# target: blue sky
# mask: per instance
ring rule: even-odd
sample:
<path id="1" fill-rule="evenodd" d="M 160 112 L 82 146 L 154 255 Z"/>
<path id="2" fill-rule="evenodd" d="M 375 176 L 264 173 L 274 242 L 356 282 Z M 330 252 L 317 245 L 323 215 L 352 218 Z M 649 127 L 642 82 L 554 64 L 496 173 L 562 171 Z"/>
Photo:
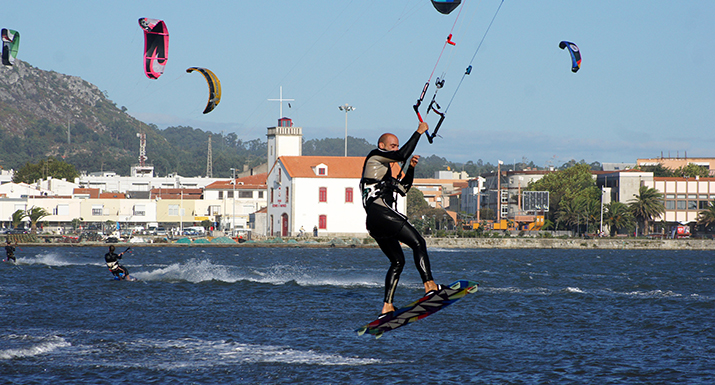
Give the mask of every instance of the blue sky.
<path id="1" fill-rule="evenodd" d="M 437 13 L 428 0 L 268 1 L 49 1 L 23 0 L 2 12 L 2 27 L 18 30 L 22 36 L 18 58 L 36 67 L 80 77 L 98 86 L 117 104 L 142 121 L 161 127 L 183 125 L 226 134 L 233 132 L 243 139 L 265 139 L 266 127 L 274 126 L 279 116 L 278 96 L 282 85 L 284 98 L 296 99 L 282 111 L 303 129 L 305 139 L 345 136 L 345 114 L 337 106 L 348 103 L 357 109 L 348 114 L 348 134 L 374 141 L 382 132 L 394 132 L 404 141 L 418 125 L 412 107 L 434 67 L 446 37 L 454 25 L 457 11 L 447 16 Z M 505 1 L 455 98 L 433 146 L 423 139 L 415 153 L 442 156 L 451 161 L 533 161 L 538 165 L 559 165 L 571 159 L 606 162 L 634 162 L 638 158 L 664 156 L 715 157 L 715 74 L 713 70 L 715 1 Z M 446 50 L 434 77 L 445 71 L 446 84 L 436 97 L 443 107 L 448 103 L 501 0 L 466 0 L 453 33 L 457 46 Z M 164 74 L 157 80 L 146 79 L 142 67 L 143 33 L 136 20 L 141 17 L 164 19 L 170 34 L 169 60 Z M 208 96 L 205 81 L 199 73 L 184 73 L 191 65 L 209 68 L 222 80 L 223 100 L 212 113 L 202 114 Z M 584 55 L 580 72 L 571 73 L 568 53 L 558 48 L 560 40 L 574 41 Z M 431 113 L 427 120 L 433 126 L 437 121 Z M 431 85 L 426 97 L 430 100 L 435 87 Z"/>

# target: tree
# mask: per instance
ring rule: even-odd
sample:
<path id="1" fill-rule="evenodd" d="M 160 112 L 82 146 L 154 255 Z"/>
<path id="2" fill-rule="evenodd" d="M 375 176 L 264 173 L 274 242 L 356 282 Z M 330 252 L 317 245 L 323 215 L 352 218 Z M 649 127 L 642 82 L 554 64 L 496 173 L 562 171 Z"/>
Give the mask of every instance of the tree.
<path id="1" fill-rule="evenodd" d="M 36 164 L 27 163 L 14 174 L 13 182 L 18 183 L 24 182 L 29 184 L 48 177 L 52 177 L 56 179 L 65 179 L 72 182 L 79 175 L 74 166 L 61 160 L 57 160 L 52 157 L 48 157 L 46 160 L 42 160 Z"/>
<path id="2" fill-rule="evenodd" d="M 12 215 L 12 224 L 13 228 L 18 228 L 20 225 L 22 221 L 27 215 L 27 214 L 25 210 L 16 210 Z"/>
<path id="3" fill-rule="evenodd" d="M 37 222 L 43 218 L 50 215 L 44 208 L 40 207 L 33 207 L 29 210 L 27 210 L 25 215 L 30 219 L 31 227 L 31 233 L 37 233 Z"/>
<path id="4" fill-rule="evenodd" d="M 704 226 L 706 229 L 711 226 L 715 225 L 715 201 L 710 202 L 708 208 L 699 212 L 698 217 L 697 223 Z"/>
<path id="5" fill-rule="evenodd" d="M 653 166 L 642 166 L 638 167 L 641 171 L 648 172 L 653 172 L 655 177 L 671 177 L 676 175 L 671 169 L 665 167 L 660 163 Z"/>
<path id="6" fill-rule="evenodd" d="M 601 191 L 596 185 L 595 181 L 591 173 L 590 165 L 584 163 L 580 163 L 572 167 L 552 173 L 549 173 L 539 180 L 530 183 L 526 190 L 531 191 L 549 191 L 549 202 L 550 210 L 547 218 L 558 224 L 563 224 L 568 227 L 571 226 L 568 216 L 562 218 L 560 213 L 562 201 L 573 205 L 575 199 L 584 200 L 578 204 L 591 205 L 590 201 L 598 202 L 600 211 L 600 205 Z M 574 207 L 568 207 L 565 212 L 566 213 L 573 211 L 574 218 L 578 219 Z M 586 215 L 585 209 L 579 208 L 581 215 Z"/>
<path id="7" fill-rule="evenodd" d="M 415 188 L 411 188 L 408 192 L 406 196 L 407 202 L 406 201 L 407 210 L 407 214 L 410 219 L 420 218 L 431 208 L 424 198 L 423 193 L 419 189 Z"/>
<path id="8" fill-rule="evenodd" d="M 629 201 L 629 206 L 633 215 L 637 221 L 643 224 L 643 232 L 647 234 L 649 231 L 649 224 L 654 218 L 659 216 L 665 212 L 665 209 L 663 201 L 663 194 L 654 188 L 652 188 L 645 186 L 640 186 L 638 195 L 634 195 L 634 199 Z"/>
<path id="9" fill-rule="evenodd" d="M 614 201 L 605 205 L 604 221 L 609 227 L 609 231 L 611 236 L 615 235 L 619 230 L 624 229 L 631 230 L 634 226 L 635 220 L 628 206 L 621 202 Z"/>
<path id="10" fill-rule="evenodd" d="M 675 176 L 689 177 L 693 178 L 698 177 L 709 177 L 709 168 L 707 167 L 699 166 L 695 164 L 690 163 L 685 166 L 680 167 L 674 171 Z"/>

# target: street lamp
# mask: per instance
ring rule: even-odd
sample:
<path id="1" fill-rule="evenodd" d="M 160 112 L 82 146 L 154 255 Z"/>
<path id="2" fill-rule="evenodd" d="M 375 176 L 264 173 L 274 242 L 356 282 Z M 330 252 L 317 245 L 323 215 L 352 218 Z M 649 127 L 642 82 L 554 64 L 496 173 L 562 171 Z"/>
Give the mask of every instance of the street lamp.
<path id="1" fill-rule="evenodd" d="M 345 155 L 343 156 L 347 157 L 347 143 L 348 135 L 347 137 L 348 120 L 347 115 L 348 117 L 348 112 L 351 111 L 355 110 L 355 108 L 351 106 L 346 103 L 345 105 L 337 107 L 342 111 L 345 111 Z"/>
<path id="2" fill-rule="evenodd" d="M 236 174 L 236 169 L 234 168 L 230 168 L 230 169 L 232 173 L 232 180 L 231 182 L 233 186 L 233 207 L 232 216 L 231 237 L 235 236 L 234 235 L 235 227 L 235 203 L 236 197 L 235 193 L 236 181 L 235 172 Z"/>

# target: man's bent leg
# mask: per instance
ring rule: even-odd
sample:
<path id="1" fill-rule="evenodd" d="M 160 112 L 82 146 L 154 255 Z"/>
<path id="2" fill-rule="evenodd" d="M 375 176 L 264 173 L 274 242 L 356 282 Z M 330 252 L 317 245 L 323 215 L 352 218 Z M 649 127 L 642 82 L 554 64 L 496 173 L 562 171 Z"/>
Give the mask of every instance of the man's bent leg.
<path id="1" fill-rule="evenodd" d="M 431 268 L 426 246 L 426 242 L 416 229 L 409 223 L 406 223 L 398 234 L 398 240 L 408 245 L 412 250 L 415 264 L 420 275 L 423 281 L 426 293 L 434 290 L 438 290 L 438 286 L 433 280 L 431 272 Z"/>
<path id="2" fill-rule="evenodd" d="M 381 313 L 386 313 L 395 310 L 393 303 L 395 291 L 398 283 L 400 275 L 403 269 L 405 261 L 404 254 L 400 245 L 399 241 L 393 238 L 388 238 L 384 239 L 376 239 L 377 242 L 384 254 L 387 256 L 391 263 L 390 267 L 387 272 L 385 279 L 385 292 L 383 309 Z"/>

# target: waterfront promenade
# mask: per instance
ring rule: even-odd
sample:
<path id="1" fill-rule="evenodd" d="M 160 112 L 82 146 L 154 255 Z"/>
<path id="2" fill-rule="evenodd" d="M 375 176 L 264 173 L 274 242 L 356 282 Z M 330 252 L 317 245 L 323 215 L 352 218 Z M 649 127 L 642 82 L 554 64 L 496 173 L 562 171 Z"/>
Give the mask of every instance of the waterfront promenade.
<path id="1" fill-rule="evenodd" d="M 570 238 L 529 238 L 508 237 L 504 238 L 426 238 L 428 248 L 479 249 L 605 249 L 662 250 L 715 250 L 715 240 L 707 239 L 653 239 L 631 238 L 600 238 L 592 239 Z M 278 238 L 259 241 L 251 241 L 243 243 L 213 243 L 204 238 L 199 238 L 200 242 L 168 242 L 158 239 L 150 243 L 116 243 L 117 248 L 126 247 L 269 247 L 302 248 L 322 248 L 329 247 L 346 248 L 373 248 L 377 246 L 371 238 L 362 239 L 358 238 L 343 239 L 335 238 L 314 238 L 302 239 L 288 238 L 282 239 Z M 35 243 L 26 243 L 20 242 L 20 246 L 97 247 L 110 245 L 103 242 L 56 243 L 39 242 Z"/>

